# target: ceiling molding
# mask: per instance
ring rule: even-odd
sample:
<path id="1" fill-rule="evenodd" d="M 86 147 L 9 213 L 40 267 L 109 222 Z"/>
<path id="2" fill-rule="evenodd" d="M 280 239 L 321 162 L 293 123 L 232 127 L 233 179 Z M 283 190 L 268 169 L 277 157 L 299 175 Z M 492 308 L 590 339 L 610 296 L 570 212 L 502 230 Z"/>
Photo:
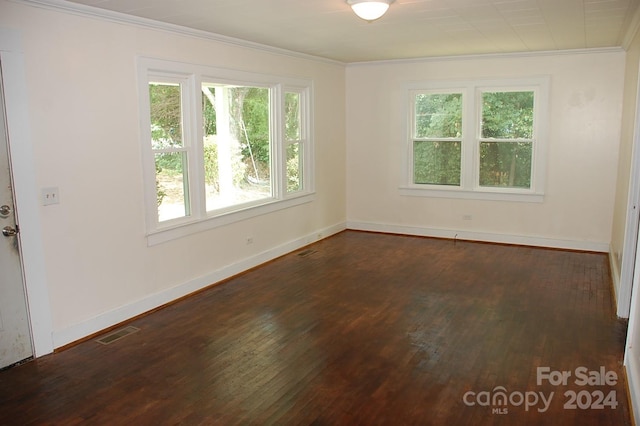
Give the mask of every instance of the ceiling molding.
<path id="1" fill-rule="evenodd" d="M 637 34 L 640 29 L 640 8 L 638 8 L 632 16 L 631 21 L 627 30 L 623 38 L 622 47 L 627 51 L 633 40 Z"/>
<path id="2" fill-rule="evenodd" d="M 61 0 L 8 0 L 12 2 L 49 10 L 60 11 L 79 16 L 93 18 L 121 24 L 127 24 L 143 28 L 161 31 L 198 38 L 230 45 L 258 50 L 273 54 L 337 65 L 345 65 L 344 62 L 293 51 L 209 32 L 135 16 Z"/>
<path id="3" fill-rule="evenodd" d="M 345 64 L 348 67 L 353 67 L 373 65 L 392 64 L 427 62 L 456 61 L 465 60 L 494 59 L 509 58 L 521 58 L 547 56 L 559 56 L 583 54 L 620 53 L 626 52 L 622 47 L 607 47 L 605 48 L 592 48 L 578 49 L 556 50 L 528 52 L 489 53 L 483 54 L 463 55 L 441 56 L 424 57 L 420 58 L 397 59 L 376 61 L 353 62 Z"/>

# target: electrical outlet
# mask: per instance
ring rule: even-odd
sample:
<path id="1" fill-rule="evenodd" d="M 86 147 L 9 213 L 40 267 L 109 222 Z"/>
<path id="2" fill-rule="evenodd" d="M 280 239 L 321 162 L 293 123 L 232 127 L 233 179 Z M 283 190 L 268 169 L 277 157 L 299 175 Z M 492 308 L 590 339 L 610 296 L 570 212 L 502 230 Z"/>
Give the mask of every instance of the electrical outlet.
<path id="1" fill-rule="evenodd" d="M 46 188 L 42 188 L 41 193 L 42 201 L 42 205 L 45 206 L 55 204 L 59 204 L 60 200 L 59 191 L 59 187 L 48 187 Z"/>
<path id="2" fill-rule="evenodd" d="M 462 219 L 465 220 L 472 220 L 472 215 L 466 214 L 464 215 L 463 215 Z"/>

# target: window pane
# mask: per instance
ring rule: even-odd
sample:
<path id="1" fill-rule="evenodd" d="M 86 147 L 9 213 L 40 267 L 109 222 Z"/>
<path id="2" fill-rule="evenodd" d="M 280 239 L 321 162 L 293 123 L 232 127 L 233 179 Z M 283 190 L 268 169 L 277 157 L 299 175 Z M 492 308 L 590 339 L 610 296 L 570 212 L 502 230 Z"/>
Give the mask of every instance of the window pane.
<path id="1" fill-rule="evenodd" d="M 530 188 L 531 182 L 531 176 L 532 142 L 480 142 L 480 186 Z"/>
<path id="2" fill-rule="evenodd" d="M 482 92 L 482 138 L 515 139 L 532 139 L 533 133 L 534 92 L 530 91 L 524 92 Z"/>
<path id="3" fill-rule="evenodd" d="M 417 94 L 415 97 L 415 138 L 460 138 L 462 131 L 462 94 L 457 93 L 453 94 Z"/>
<path id="4" fill-rule="evenodd" d="M 202 88 L 203 94 L 203 140 L 206 196 L 206 211 L 218 209 L 271 197 L 272 193 L 270 151 L 269 89 L 265 88 L 208 84 L 204 84 Z"/>
<path id="5" fill-rule="evenodd" d="M 186 173 L 186 153 L 182 152 L 174 152 L 170 153 L 157 153 L 155 156 L 156 180 L 156 188 L 158 211 L 158 218 L 160 222 L 190 215 L 188 199 L 188 181 Z"/>
<path id="6" fill-rule="evenodd" d="M 421 184 L 460 185 L 461 145 L 460 141 L 415 141 L 413 149 L 414 165 L 414 183 Z"/>
<path id="7" fill-rule="evenodd" d="M 300 93 L 285 93 L 285 136 L 287 141 L 295 141 L 301 139 L 300 110 Z"/>
<path id="8" fill-rule="evenodd" d="M 287 192 L 294 192 L 302 189 L 302 180 L 301 163 L 300 159 L 302 148 L 299 143 L 288 145 L 287 150 L 287 161 L 286 165 L 287 181 Z"/>
<path id="9" fill-rule="evenodd" d="M 161 83 L 153 83 L 149 83 L 151 129 L 152 149 L 160 149 L 172 147 L 181 147 L 183 143 L 181 96 L 181 88 L 179 84 Z"/>

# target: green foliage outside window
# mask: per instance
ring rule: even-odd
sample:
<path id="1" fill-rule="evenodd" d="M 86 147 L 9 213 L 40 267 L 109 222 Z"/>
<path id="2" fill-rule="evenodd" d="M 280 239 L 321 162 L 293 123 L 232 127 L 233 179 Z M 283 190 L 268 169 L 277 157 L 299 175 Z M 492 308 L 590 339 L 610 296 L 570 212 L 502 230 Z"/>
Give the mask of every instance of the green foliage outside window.
<path id="1" fill-rule="evenodd" d="M 150 104 L 151 130 L 152 147 L 155 149 L 182 147 L 183 142 L 181 100 L 181 89 L 179 85 L 163 83 L 162 84 L 149 84 Z M 181 159 L 176 156 L 163 156 L 157 159 L 156 169 L 158 173 L 163 172 L 173 174 L 180 172 L 182 168 Z"/>
<path id="2" fill-rule="evenodd" d="M 460 186 L 461 143 L 457 141 L 416 141 L 414 144 L 414 183 L 421 184 L 453 185 Z"/>
<path id="3" fill-rule="evenodd" d="M 285 92 L 284 112 L 285 140 L 292 143 L 287 147 L 286 154 L 287 155 L 286 162 L 287 192 L 294 192 L 302 189 L 302 182 L 301 159 L 302 149 L 299 141 L 302 137 L 301 120 L 300 114 L 301 112 L 300 104 L 301 96 L 299 92 Z"/>
<path id="4" fill-rule="evenodd" d="M 300 93 L 289 92 L 285 94 L 285 102 L 284 106 L 285 110 L 285 137 L 287 141 L 293 141 L 301 139 L 300 116 Z"/>
<path id="5" fill-rule="evenodd" d="M 236 87 L 230 89 L 231 95 L 231 114 L 235 121 L 236 130 L 238 134 L 238 140 L 241 141 L 242 153 L 247 162 L 256 162 L 251 164 L 256 180 L 262 180 L 269 175 L 270 165 L 270 125 L 269 102 L 269 90 L 264 88 L 248 87 Z"/>
<path id="6" fill-rule="evenodd" d="M 480 145 L 480 186 L 496 186 L 522 188 L 529 188 L 531 181 L 531 170 L 532 144 L 529 142 L 482 142 Z"/>
<path id="7" fill-rule="evenodd" d="M 287 149 L 286 174 L 287 178 L 287 191 L 292 192 L 300 190 L 302 187 L 302 182 L 301 180 L 302 176 L 300 168 L 300 145 L 296 143 L 290 145 Z"/>
<path id="8" fill-rule="evenodd" d="M 166 83 L 156 84 L 151 83 L 149 87 L 150 101 L 151 133 L 153 148 L 158 149 L 170 147 L 182 146 L 182 132 L 181 89 L 178 84 L 170 84 Z"/>
<path id="9" fill-rule="evenodd" d="M 462 133 L 462 94 L 458 93 L 451 94 L 416 94 L 415 105 L 416 124 L 415 135 L 418 138 L 460 138 Z"/>
<path id="10" fill-rule="evenodd" d="M 414 172 L 414 183 L 423 184 L 460 185 L 462 118 L 462 94 L 458 93 L 451 94 L 417 94 L 415 98 L 415 137 L 428 139 L 430 140 L 414 140 L 413 148 Z"/>
<path id="11" fill-rule="evenodd" d="M 524 92 L 482 92 L 482 138 L 511 139 L 531 139 L 533 135 L 533 117 L 534 93 L 530 91 Z"/>
<path id="12" fill-rule="evenodd" d="M 150 83 L 149 87 L 151 132 L 151 143 L 154 150 L 180 149 L 183 145 L 182 116 L 181 105 L 181 88 L 179 84 L 163 83 Z M 184 187 L 185 181 L 183 175 L 183 156 L 176 152 L 155 153 L 156 190 L 156 200 L 158 208 L 175 193 L 180 193 L 177 197 L 184 201 L 185 191 Z M 179 187 L 170 191 L 169 186 Z M 183 187 L 179 188 L 181 182 Z"/>
<path id="13" fill-rule="evenodd" d="M 482 97 L 482 135 L 483 140 L 480 144 L 480 171 L 479 182 L 481 186 L 489 186 L 527 188 L 531 187 L 533 121 L 534 105 L 534 93 L 530 91 L 524 92 L 483 92 Z M 486 141 L 489 139 L 499 139 L 504 141 L 498 142 Z"/>

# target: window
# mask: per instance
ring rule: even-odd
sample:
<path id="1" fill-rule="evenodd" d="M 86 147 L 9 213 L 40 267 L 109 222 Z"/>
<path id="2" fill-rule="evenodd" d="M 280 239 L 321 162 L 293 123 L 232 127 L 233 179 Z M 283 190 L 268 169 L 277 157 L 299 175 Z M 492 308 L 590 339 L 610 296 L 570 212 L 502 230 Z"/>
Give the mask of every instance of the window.
<path id="1" fill-rule="evenodd" d="M 188 170 L 188 151 L 185 141 L 183 130 L 183 81 L 177 78 L 164 77 L 155 79 L 149 82 L 150 116 L 151 147 L 155 169 L 157 209 L 159 221 L 165 221 L 190 215 L 188 176 L 185 172 Z"/>
<path id="2" fill-rule="evenodd" d="M 413 85 L 407 89 L 409 104 L 409 134 L 406 152 L 407 181 L 400 191 L 406 195 L 419 195 L 461 198 L 474 198 L 508 200 L 541 201 L 543 193 L 544 175 L 545 135 L 547 118 L 548 78 L 522 80 L 491 81 L 420 84 Z"/>
<path id="3" fill-rule="evenodd" d="M 206 208 L 208 212 L 225 209 L 229 207 L 271 198 L 275 190 L 271 182 L 271 136 L 269 107 L 270 93 L 269 88 L 238 85 L 203 83 L 202 90 L 204 174 L 206 199 Z"/>
<path id="4" fill-rule="evenodd" d="M 256 215 L 310 201 L 313 192 L 311 126 L 311 82 L 304 80 L 226 70 L 141 58 L 139 70 L 142 119 L 142 135 L 148 236 L 152 244 Z"/>
<path id="5" fill-rule="evenodd" d="M 286 153 L 286 177 L 287 181 L 286 186 L 288 192 L 296 192 L 300 191 L 304 188 L 303 181 L 304 174 L 302 173 L 304 145 L 308 143 L 303 139 L 306 134 L 301 118 L 303 114 L 302 107 L 303 92 L 298 91 L 289 91 L 285 93 L 285 131 Z"/>
<path id="6" fill-rule="evenodd" d="M 415 121 L 413 143 L 413 182 L 417 184 L 450 185 L 460 185 L 460 177 L 462 133 L 462 93 L 415 93 Z"/>
<path id="7" fill-rule="evenodd" d="M 484 187 L 504 187 L 530 189 L 531 183 L 533 144 L 533 123 L 534 91 L 496 91 L 486 92 L 482 91 L 480 95 L 481 113 L 479 144 L 480 157 L 479 172 L 479 186 Z"/>

